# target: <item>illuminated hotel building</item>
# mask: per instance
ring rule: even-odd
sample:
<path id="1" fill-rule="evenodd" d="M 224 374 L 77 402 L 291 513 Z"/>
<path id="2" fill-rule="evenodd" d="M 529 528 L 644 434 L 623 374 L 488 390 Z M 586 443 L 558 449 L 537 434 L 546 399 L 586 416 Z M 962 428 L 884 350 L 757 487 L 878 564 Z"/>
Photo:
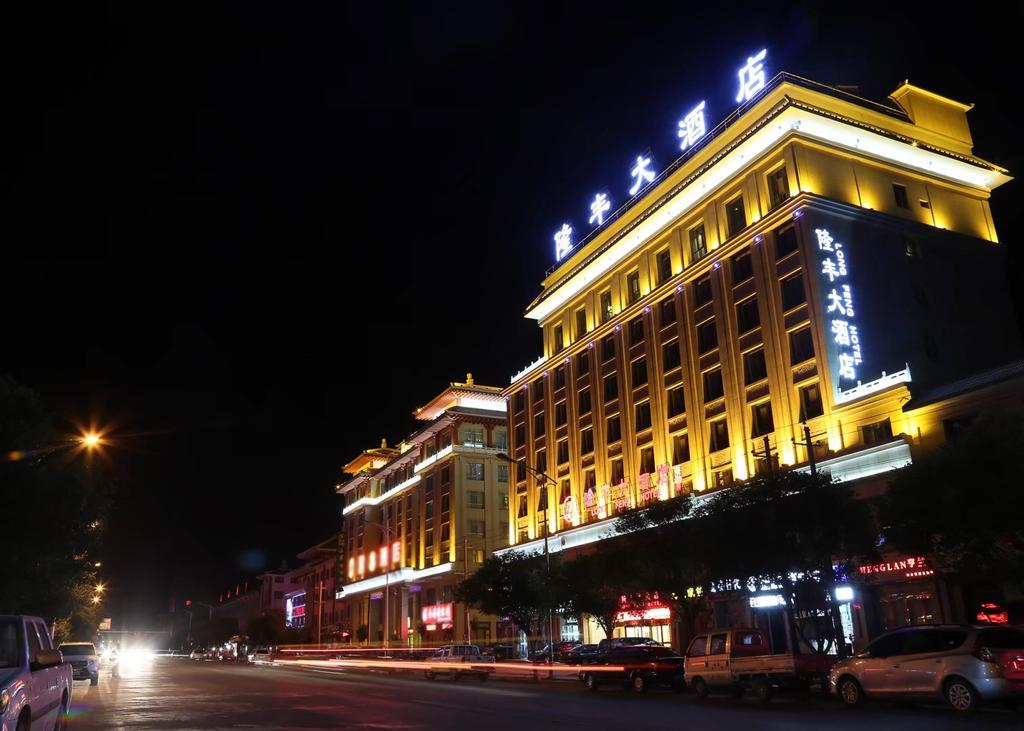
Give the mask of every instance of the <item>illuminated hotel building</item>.
<path id="1" fill-rule="evenodd" d="M 428 644 L 465 639 L 468 620 L 472 641 L 487 643 L 513 631 L 494 618 L 480 615 L 453 601 L 453 587 L 482 563 L 495 549 L 508 545 L 508 465 L 494 456 L 507 450 L 506 404 L 499 388 L 477 385 L 468 373 L 466 383 L 453 383 L 414 414 L 423 425 L 397 447 L 366 450 L 343 468 L 348 478 L 336 490 L 344 497 L 342 553 L 339 560 L 345 575 L 337 598 L 343 601 L 347 627 L 357 641 L 364 626 L 367 641 L 378 645 L 384 638 L 385 604 L 390 615 L 387 623 L 391 646 Z"/>
<path id="2" fill-rule="evenodd" d="M 522 469 L 513 476 L 508 540 L 514 549 L 541 550 L 545 520 L 553 550 L 574 550 L 607 536 L 617 513 L 685 492 L 702 493 L 744 480 L 773 461 L 795 467 L 809 464 L 804 425 L 809 431 L 817 464 L 840 480 L 863 480 L 909 463 L 915 450 L 939 443 L 968 408 L 1001 400 L 997 377 L 968 398 L 942 386 L 1019 358 L 1019 338 L 1003 274 L 1003 259 L 989 205 L 990 192 L 1010 179 L 1005 171 L 974 156 L 966 106 L 904 82 L 885 105 L 781 73 L 589 236 L 564 254 L 525 313 L 543 329 L 543 356 L 513 377 L 507 395 L 511 455 L 548 474 L 558 483 L 544 494 L 539 481 Z"/>

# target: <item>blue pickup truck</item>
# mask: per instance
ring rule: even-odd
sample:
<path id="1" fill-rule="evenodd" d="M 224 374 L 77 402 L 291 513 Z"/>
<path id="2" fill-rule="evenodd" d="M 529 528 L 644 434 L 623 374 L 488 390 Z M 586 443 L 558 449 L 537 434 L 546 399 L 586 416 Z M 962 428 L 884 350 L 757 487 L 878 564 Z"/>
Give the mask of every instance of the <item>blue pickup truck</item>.
<path id="1" fill-rule="evenodd" d="M 0 615 L 0 731 L 62 731 L 66 729 L 72 691 L 72 668 L 54 646 L 46 624 L 41 618 L 19 615 Z"/>

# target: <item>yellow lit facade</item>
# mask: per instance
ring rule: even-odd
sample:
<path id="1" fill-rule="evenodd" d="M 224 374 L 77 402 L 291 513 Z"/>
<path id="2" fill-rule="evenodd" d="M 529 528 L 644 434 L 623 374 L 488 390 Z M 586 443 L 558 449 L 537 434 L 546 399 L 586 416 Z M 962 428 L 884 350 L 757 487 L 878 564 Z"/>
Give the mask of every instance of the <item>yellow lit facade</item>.
<path id="1" fill-rule="evenodd" d="M 357 641 L 360 627 L 365 627 L 366 641 L 376 645 L 384 639 L 385 605 L 389 614 L 387 625 L 391 644 L 411 646 L 470 638 L 478 642 L 493 642 L 503 630 L 496 618 L 479 615 L 452 601 L 453 587 L 508 541 L 508 465 L 494 456 L 508 448 L 505 402 L 499 388 L 477 385 L 469 374 L 465 382 L 453 383 L 414 414 L 423 425 L 397 447 L 367 450 L 343 467 L 348 478 L 336 488 L 343 497 L 344 554 L 339 563 L 344 574 L 338 596 L 347 615 L 345 623 Z"/>
<path id="2" fill-rule="evenodd" d="M 616 513 L 685 492 L 701 493 L 733 484 L 775 464 L 805 466 L 812 457 L 843 481 L 879 475 L 909 462 L 915 450 L 941 443 L 946 425 L 970 406 L 961 396 L 915 408 L 919 394 L 1019 357 L 1019 341 L 1002 273 L 1003 254 L 988 205 L 991 191 L 1010 179 L 1005 171 L 976 157 L 966 115 L 970 107 L 904 82 L 884 106 L 799 78 L 780 74 L 736 117 L 602 230 L 559 263 L 525 313 L 543 328 L 543 356 L 514 377 L 507 390 L 510 454 L 549 474 L 559 485 L 547 491 L 523 469 L 513 476 L 509 506 L 510 541 L 516 548 L 537 549 L 546 523 L 558 551 L 600 540 Z"/>

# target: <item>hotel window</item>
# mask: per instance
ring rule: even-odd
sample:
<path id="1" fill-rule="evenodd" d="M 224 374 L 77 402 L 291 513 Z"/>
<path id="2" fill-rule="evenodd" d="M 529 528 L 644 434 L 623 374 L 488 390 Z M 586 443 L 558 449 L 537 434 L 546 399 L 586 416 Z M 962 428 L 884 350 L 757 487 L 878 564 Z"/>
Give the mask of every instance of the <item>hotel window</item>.
<path id="1" fill-rule="evenodd" d="M 800 271 L 782 280 L 781 286 L 782 304 L 785 312 L 805 302 L 806 298 L 802 275 Z"/>
<path id="2" fill-rule="evenodd" d="M 716 368 L 703 374 L 704 396 L 704 401 L 709 402 L 722 397 L 724 393 L 723 386 L 722 373 L 720 368 Z"/>
<path id="3" fill-rule="evenodd" d="M 627 288 L 628 303 L 631 304 L 637 301 L 641 296 L 639 280 L 639 271 L 635 270 L 627 274 L 626 280 Z"/>
<path id="4" fill-rule="evenodd" d="M 667 392 L 668 398 L 668 416 L 672 418 L 685 413 L 685 396 L 683 386 L 679 386 L 671 389 Z"/>
<path id="5" fill-rule="evenodd" d="M 796 228 L 791 223 L 776 230 L 774 234 L 776 246 L 776 257 L 780 259 L 797 250 L 798 245 Z"/>
<path id="6" fill-rule="evenodd" d="M 749 386 L 767 377 L 765 357 L 763 348 L 759 348 L 743 355 L 745 384 Z"/>
<path id="7" fill-rule="evenodd" d="M 581 455 L 586 455 L 592 453 L 594 448 L 593 437 L 593 428 L 588 428 L 580 431 L 580 438 L 581 444 L 580 451 Z"/>
<path id="8" fill-rule="evenodd" d="M 711 301 L 712 297 L 712 290 L 710 276 L 706 276 L 695 282 L 694 288 L 694 303 L 697 308 Z"/>
<path id="9" fill-rule="evenodd" d="M 578 354 L 576 359 L 577 375 L 581 376 L 589 373 L 590 367 L 590 360 L 589 349 L 583 351 Z"/>
<path id="10" fill-rule="evenodd" d="M 525 481 L 527 474 L 526 468 L 525 461 L 521 459 L 516 460 L 516 481 L 519 482 Z"/>
<path id="11" fill-rule="evenodd" d="M 584 484 L 583 489 L 585 493 L 588 490 L 596 487 L 596 475 L 595 471 L 592 467 L 584 472 Z"/>
<path id="12" fill-rule="evenodd" d="M 483 549 L 471 549 L 471 559 L 474 564 L 482 564 L 485 559 L 485 553 Z"/>
<path id="13" fill-rule="evenodd" d="M 639 474 L 652 474 L 655 470 L 654 452 L 653 447 L 646 447 L 640 450 L 640 463 Z"/>
<path id="14" fill-rule="evenodd" d="M 521 424 L 515 427 L 515 442 L 517 446 L 524 444 L 525 440 L 525 425 Z"/>
<path id="15" fill-rule="evenodd" d="M 497 464 L 497 481 L 499 482 L 508 483 L 508 464 Z"/>
<path id="16" fill-rule="evenodd" d="M 751 438 L 761 437 L 774 431 L 773 415 L 770 402 L 767 401 L 751 407 L 751 413 L 752 425 Z"/>
<path id="17" fill-rule="evenodd" d="M 565 401 L 559 401 L 555 407 L 555 426 L 558 427 L 563 426 L 567 421 L 567 410 Z"/>
<path id="18" fill-rule="evenodd" d="M 440 539 L 442 544 L 448 541 L 450 537 L 450 523 L 443 523 L 441 526 L 440 535 Z"/>
<path id="19" fill-rule="evenodd" d="M 645 401 L 636 405 L 635 410 L 636 423 L 635 428 L 637 432 L 642 431 L 651 427 L 651 410 L 649 401 Z"/>
<path id="20" fill-rule="evenodd" d="M 569 459 L 568 439 L 561 439 L 557 445 L 557 465 L 565 464 Z"/>
<path id="21" fill-rule="evenodd" d="M 656 261 L 659 284 L 664 282 L 671 278 L 672 272 L 670 251 L 666 248 L 656 254 Z"/>
<path id="22" fill-rule="evenodd" d="M 559 389 L 565 387 L 566 373 L 565 366 L 558 366 L 554 372 L 554 388 Z"/>
<path id="23" fill-rule="evenodd" d="M 492 433 L 492 437 L 494 448 L 505 451 L 508 447 L 507 429 L 499 427 L 494 429 Z"/>
<path id="24" fill-rule="evenodd" d="M 559 499 L 559 504 L 563 504 L 572 494 L 571 487 L 571 483 L 569 479 L 563 479 L 561 482 L 560 494 Z"/>
<path id="25" fill-rule="evenodd" d="M 635 388 L 647 384 L 648 378 L 647 374 L 646 359 L 644 358 L 640 358 L 632 363 L 631 369 L 632 381 L 632 387 Z"/>
<path id="26" fill-rule="evenodd" d="M 736 235 L 746 227 L 746 220 L 743 196 L 741 195 L 726 203 L 726 214 L 727 226 L 730 238 Z"/>
<path id="27" fill-rule="evenodd" d="M 524 393 L 520 390 L 515 394 L 514 403 L 514 412 L 518 413 L 523 411 L 525 407 L 525 400 Z"/>
<path id="28" fill-rule="evenodd" d="M 691 252 L 691 263 L 697 262 L 707 254 L 707 245 L 704 225 L 702 223 L 689 231 L 690 246 Z"/>
<path id="29" fill-rule="evenodd" d="M 682 464 L 690 460 L 690 452 L 687 433 L 673 435 L 672 439 L 673 451 L 673 465 Z"/>
<path id="30" fill-rule="evenodd" d="M 590 388 L 584 388 L 579 391 L 578 396 L 578 412 L 580 416 L 588 413 L 591 411 L 591 393 Z"/>
<path id="31" fill-rule="evenodd" d="M 611 461 L 611 478 L 610 483 L 614 485 L 620 484 L 624 479 L 623 461 L 620 457 Z"/>
<path id="32" fill-rule="evenodd" d="M 536 402 L 543 398 L 544 392 L 544 378 L 536 379 L 532 384 L 532 390 L 533 400 Z"/>
<path id="33" fill-rule="evenodd" d="M 728 427 L 725 419 L 720 419 L 709 423 L 710 439 L 710 451 L 714 452 L 729 448 L 729 440 Z"/>
<path id="34" fill-rule="evenodd" d="M 881 421 L 866 425 L 861 427 L 862 437 L 864 444 L 869 446 L 882 443 L 891 440 L 893 436 L 889 418 Z"/>
<path id="35" fill-rule="evenodd" d="M 643 319 L 642 317 L 638 317 L 629 322 L 629 337 L 631 346 L 639 344 L 643 341 L 644 336 Z"/>
<path id="36" fill-rule="evenodd" d="M 618 397 L 618 387 L 617 374 L 612 373 L 604 378 L 604 399 L 606 403 Z"/>
<path id="37" fill-rule="evenodd" d="M 542 473 L 546 471 L 547 467 L 546 458 L 546 450 L 540 448 L 535 454 L 535 470 Z"/>
<path id="38" fill-rule="evenodd" d="M 555 325 L 553 329 L 553 349 L 554 353 L 558 353 L 564 348 L 563 329 L 561 325 Z"/>
<path id="39" fill-rule="evenodd" d="M 909 209 L 909 202 L 906 188 L 904 185 L 893 183 L 892 187 L 895 203 L 900 208 L 905 209 Z"/>
<path id="40" fill-rule="evenodd" d="M 609 417 L 606 421 L 607 444 L 612 444 L 619 441 L 621 438 L 621 423 L 619 414 Z"/>
<path id="41" fill-rule="evenodd" d="M 714 489 L 730 486 L 733 482 L 733 474 L 731 468 L 727 468 L 713 472 L 712 481 Z"/>
<path id="42" fill-rule="evenodd" d="M 610 290 L 606 290 L 600 294 L 600 319 L 601 323 L 607 322 L 613 316 L 612 307 L 612 299 Z"/>
<path id="43" fill-rule="evenodd" d="M 609 335 L 601 340 L 601 348 L 602 362 L 605 362 L 614 358 L 615 352 L 615 340 L 613 335 Z"/>
<path id="44" fill-rule="evenodd" d="M 790 197 L 788 178 L 785 166 L 783 165 L 770 172 L 767 176 L 770 206 L 773 210 Z"/>
<path id="45" fill-rule="evenodd" d="M 667 372 L 679 366 L 681 362 L 681 359 L 678 340 L 673 340 L 663 345 L 663 371 Z"/>
<path id="46" fill-rule="evenodd" d="M 587 320 L 585 308 L 580 308 L 575 312 L 576 330 L 576 338 L 578 339 L 584 336 L 587 331 Z"/>
<path id="47" fill-rule="evenodd" d="M 485 446 L 484 441 L 484 430 L 482 429 L 467 429 L 465 433 L 463 444 L 466 446 L 476 447 L 481 448 Z"/>
<path id="48" fill-rule="evenodd" d="M 509 507 L 509 497 L 508 493 L 503 491 L 499 493 L 499 507 L 507 510 Z M 505 530 L 507 531 L 507 527 Z"/>
<path id="49" fill-rule="evenodd" d="M 475 490 L 469 490 L 467 493 L 468 506 L 471 508 L 481 509 L 485 507 L 485 494 L 483 491 Z"/>
<path id="50" fill-rule="evenodd" d="M 484 467 L 483 463 L 469 462 L 466 465 L 466 480 L 484 480 Z"/>
<path id="51" fill-rule="evenodd" d="M 790 333 L 790 344 L 791 364 L 794 365 L 810 359 L 814 357 L 813 339 L 810 325 Z"/>
<path id="52" fill-rule="evenodd" d="M 758 305 L 756 297 L 752 297 L 736 305 L 738 331 L 741 335 L 759 326 L 760 321 Z"/>
<path id="53" fill-rule="evenodd" d="M 800 407 L 799 420 L 803 422 L 809 419 L 823 415 L 823 409 L 819 385 L 817 384 L 811 384 L 800 389 L 799 393 Z"/>
<path id="54" fill-rule="evenodd" d="M 520 494 L 518 497 L 518 501 L 517 518 L 523 518 L 528 516 L 528 503 L 526 494 Z M 521 535 L 519 540 L 523 540 L 523 536 Z"/>
<path id="55" fill-rule="evenodd" d="M 699 354 L 703 354 L 717 347 L 717 332 L 714 320 L 711 320 L 697 327 L 698 350 Z"/>
<path id="56" fill-rule="evenodd" d="M 733 257 L 732 262 L 733 283 L 737 284 L 744 281 L 752 276 L 752 257 L 750 251 L 746 251 Z"/>
<path id="57" fill-rule="evenodd" d="M 535 415 L 534 420 L 534 437 L 538 437 L 544 435 L 545 431 L 545 421 L 543 412 Z"/>
<path id="58" fill-rule="evenodd" d="M 675 301 L 672 296 L 661 301 L 659 308 L 660 312 L 659 317 L 660 324 L 662 328 L 668 326 L 676 321 L 676 312 Z"/>

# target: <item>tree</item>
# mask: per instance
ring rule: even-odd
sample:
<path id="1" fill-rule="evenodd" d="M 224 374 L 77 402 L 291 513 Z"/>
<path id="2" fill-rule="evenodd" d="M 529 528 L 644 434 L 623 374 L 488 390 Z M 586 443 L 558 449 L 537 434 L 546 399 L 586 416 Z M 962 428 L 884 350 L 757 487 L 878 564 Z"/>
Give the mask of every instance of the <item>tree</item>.
<path id="1" fill-rule="evenodd" d="M 834 482 L 829 475 L 790 470 L 776 470 L 756 475 L 745 483 L 711 496 L 694 513 L 703 527 L 711 572 L 717 577 L 748 577 L 781 587 L 790 626 L 821 653 L 838 644 L 840 654 L 844 654 L 838 605 L 834 598 L 837 574 L 846 574 L 849 557 L 873 555 L 875 533 L 867 504 L 853 495 L 847 487 Z M 794 622 L 795 609 L 799 610 L 804 622 Z M 809 639 L 806 630 L 812 628 L 817 636 Z"/>
<path id="2" fill-rule="evenodd" d="M 455 595 L 457 601 L 469 603 L 484 613 L 500 617 L 507 617 L 531 637 L 539 635 L 548 612 L 557 610 L 564 602 L 563 586 L 556 578 L 560 571 L 560 564 L 556 555 L 550 557 L 551 573 L 550 578 L 544 555 L 510 551 L 501 555 L 488 558 L 477 571 L 456 586 Z"/>
<path id="3" fill-rule="evenodd" d="M 897 473 L 880 508 L 880 518 L 886 542 L 903 552 L 928 556 L 936 570 L 945 573 L 970 573 L 975 577 L 1019 577 L 1024 560 L 1024 491 L 1020 488 L 1024 471 L 1024 416 L 998 412 L 981 417 L 959 435 L 935 451 L 918 458 Z"/>
<path id="4" fill-rule="evenodd" d="M 657 594 L 659 600 L 670 608 L 676 625 L 673 635 L 683 644 L 698 630 L 697 621 L 705 606 L 705 597 L 710 585 L 709 567 L 705 559 L 708 549 L 700 521 L 688 519 L 693 510 L 693 500 L 688 494 L 624 513 L 616 521 L 615 530 L 622 537 L 598 546 L 600 554 L 625 553 L 629 558 L 628 572 L 633 579 L 635 603 L 643 601 L 646 593 Z"/>
<path id="5" fill-rule="evenodd" d="M 0 564 L 0 613 L 33 613 L 52 621 L 69 619 L 68 631 L 91 637 L 96 630 L 96 605 L 91 601 L 96 580 L 93 564 L 113 494 L 112 483 L 100 475 L 74 440 L 60 434 L 36 394 L 5 376 L 0 376 L 0 449 L 8 459 L 0 465 L 0 501 L 9 517 L 4 526 L 5 559 Z"/>
<path id="6" fill-rule="evenodd" d="M 566 561 L 562 566 L 562 577 L 563 613 L 578 615 L 586 614 L 592 616 L 609 638 L 612 634 L 617 614 L 622 610 L 622 599 L 636 591 L 636 585 L 627 554 L 622 551 L 604 549 L 602 544 L 595 553 L 581 555 L 571 561 Z"/>

